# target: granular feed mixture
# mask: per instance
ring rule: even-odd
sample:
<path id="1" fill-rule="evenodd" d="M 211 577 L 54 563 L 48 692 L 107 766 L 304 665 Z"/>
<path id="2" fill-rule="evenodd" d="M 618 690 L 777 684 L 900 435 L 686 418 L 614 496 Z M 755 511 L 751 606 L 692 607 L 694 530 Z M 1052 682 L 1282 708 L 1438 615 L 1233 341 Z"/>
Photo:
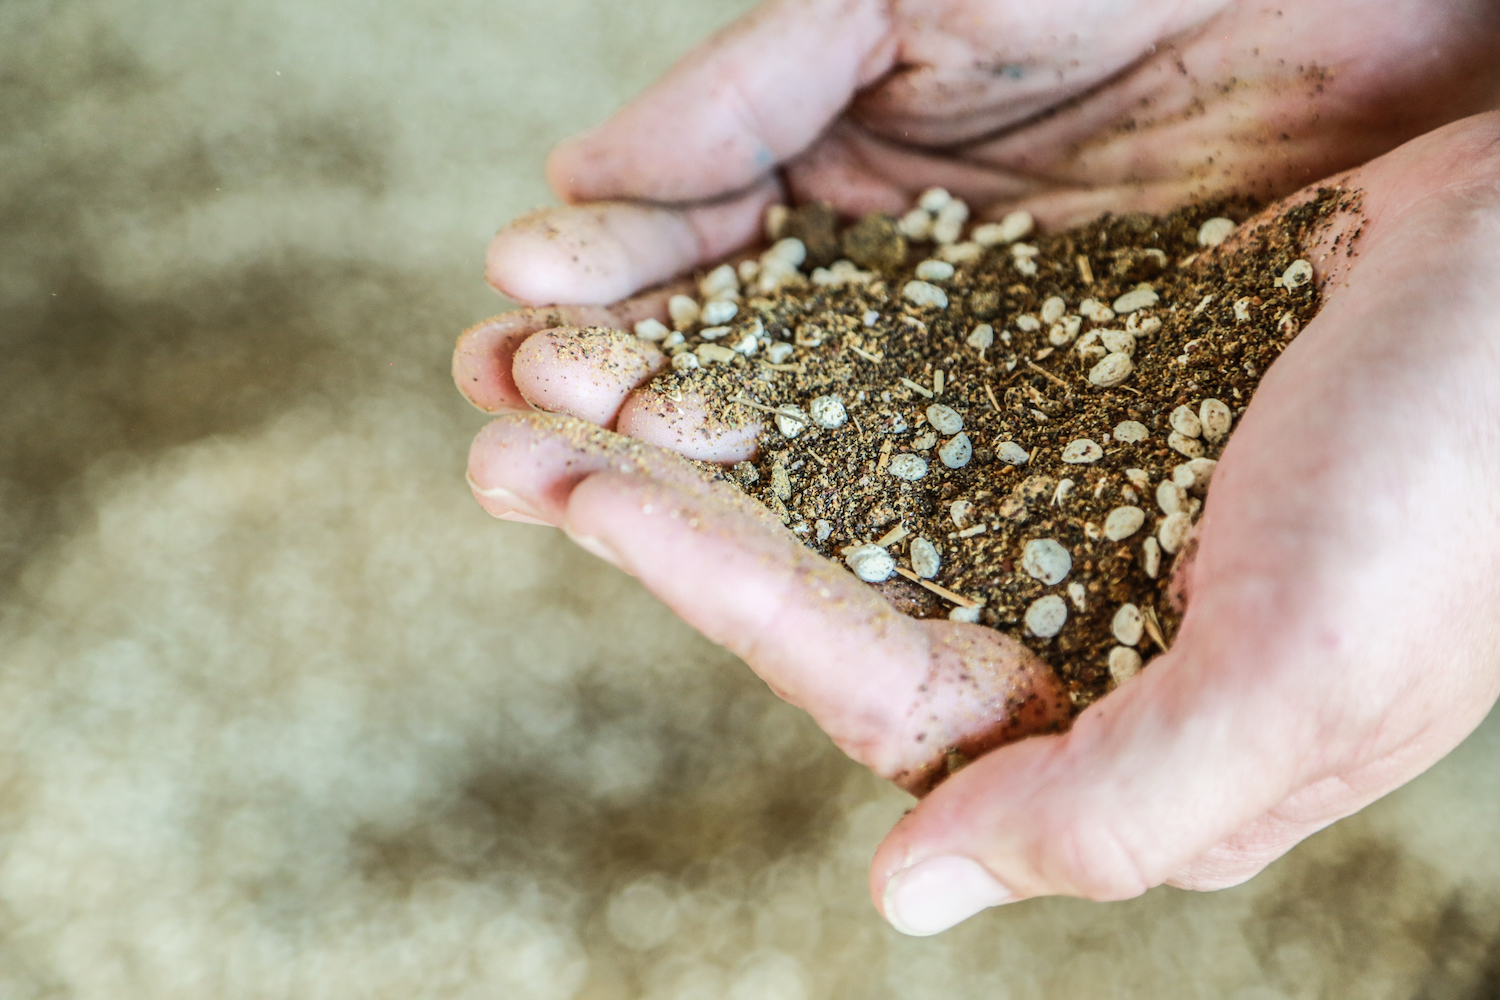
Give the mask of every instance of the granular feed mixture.
<path id="1" fill-rule="evenodd" d="M 910 615 L 976 622 L 1013 634 L 1052 665 L 1081 709 L 1171 645 L 1184 606 L 1173 585 L 1174 567 L 1193 556 L 1196 526 L 1217 459 L 1265 370 L 1318 310 L 1312 265 L 1300 255 L 1313 230 L 1358 197 L 1335 189 L 1239 232 L 1254 206 L 1233 202 L 1183 208 L 1166 216 L 1107 216 L 1081 228 L 1037 237 L 1025 212 L 966 230 L 968 208 L 945 191 L 933 188 L 901 219 L 873 214 L 842 230 L 828 206 L 772 210 L 766 221 L 772 244 L 759 258 L 717 268 L 699 280 L 699 296 L 676 295 L 668 305 L 672 325 L 647 319 L 635 331 L 672 355 L 671 368 L 650 384 L 670 402 L 699 397 L 717 425 L 761 424 L 756 457 L 728 470 L 728 477 L 775 512 L 811 548 L 840 561 Z"/>

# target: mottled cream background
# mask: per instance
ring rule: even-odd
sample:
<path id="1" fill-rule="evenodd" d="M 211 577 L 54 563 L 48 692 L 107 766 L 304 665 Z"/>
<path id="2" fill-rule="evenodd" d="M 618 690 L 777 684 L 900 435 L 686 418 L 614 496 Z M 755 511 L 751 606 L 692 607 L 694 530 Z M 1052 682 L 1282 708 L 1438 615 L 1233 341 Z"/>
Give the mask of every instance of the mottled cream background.
<path id="1" fill-rule="evenodd" d="M 539 171 L 548 143 L 607 114 L 698 38 L 747 7 L 745 0 L 426 0 L 404 4 L 347 0 L 4 0 L 0 15 L 0 991 L 3 1000 L 251 997 L 734 1000 L 1037 998 L 1477 998 L 1500 996 L 1500 724 L 1492 722 L 1427 777 L 1313 840 L 1248 886 L 1207 896 L 1162 889 L 1125 904 L 1038 901 L 987 914 L 935 940 L 904 940 L 883 925 L 865 899 L 865 860 L 907 800 L 859 771 L 725 652 L 695 636 L 631 582 L 547 530 L 492 521 L 471 504 L 461 476 L 468 439 L 483 421 L 451 389 L 447 356 L 458 329 L 506 306 L 481 281 L 482 248 L 500 222 L 548 199 Z"/>

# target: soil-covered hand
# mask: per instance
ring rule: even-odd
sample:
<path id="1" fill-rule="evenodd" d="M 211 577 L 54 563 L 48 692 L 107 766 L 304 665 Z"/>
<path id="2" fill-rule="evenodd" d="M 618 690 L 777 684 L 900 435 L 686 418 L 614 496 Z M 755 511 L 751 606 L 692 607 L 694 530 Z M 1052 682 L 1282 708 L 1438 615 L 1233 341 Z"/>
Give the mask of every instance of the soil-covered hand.
<path id="1" fill-rule="evenodd" d="M 1271 201 L 1341 169 L 1353 167 L 1437 126 L 1495 107 L 1500 88 L 1500 7 L 1488 0 L 1312 0 L 1283 4 L 1218 0 L 1018 3 L 1007 0 L 771 0 L 692 52 L 657 84 L 600 127 L 559 145 L 549 163 L 550 182 L 569 207 L 541 211 L 507 226 L 490 246 L 488 277 L 503 292 L 529 304 L 612 302 L 754 241 L 765 205 L 784 198 L 827 200 L 847 214 L 904 210 L 918 191 L 937 184 L 992 214 L 1027 207 L 1045 227 L 1078 224 L 1103 211 L 1164 210 L 1190 199 L 1234 190 Z"/>
<path id="2" fill-rule="evenodd" d="M 997 749 L 950 776 L 897 825 L 873 859 L 871 890 L 887 919 L 906 933 L 935 933 L 989 906 L 1051 893 L 1120 900 L 1162 883 L 1209 890 L 1243 881 L 1311 833 L 1394 789 L 1443 757 L 1481 721 L 1500 691 L 1500 361 L 1500 115 L 1483 115 L 1443 128 L 1336 180 L 1363 193 L 1363 213 L 1309 249 L 1326 305 L 1270 369 L 1224 452 L 1207 499 L 1185 617 L 1173 648 L 1077 718 L 1067 733 L 1037 736 Z M 805 550 L 783 527 L 726 486 L 706 485 L 681 458 L 573 417 L 516 413 L 496 419 L 474 441 L 469 475 L 485 507 L 561 526 L 588 548 L 630 571 L 694 626 L 740 655 L 781 694 L 804 708 L 855 758 L 910 787 L 926 752 L 976 720 L 986 703 L 1015 723 L 1001 738 L 1047 725 L 1053 691 L 1008 638 L 978 626 L 902 619 L 849 574 Z M 517 385 L 480 377 L 509 366 L 457 365 L 500 406 Z M 625 393 L 590 383 L 606 410 Z"/>

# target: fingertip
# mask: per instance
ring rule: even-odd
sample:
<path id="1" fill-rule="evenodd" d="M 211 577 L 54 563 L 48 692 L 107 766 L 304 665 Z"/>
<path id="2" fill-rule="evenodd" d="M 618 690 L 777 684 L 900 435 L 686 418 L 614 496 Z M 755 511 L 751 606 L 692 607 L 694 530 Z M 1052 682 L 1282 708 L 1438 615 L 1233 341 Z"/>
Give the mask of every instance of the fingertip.
<path id="1" fill-rule="evenodd" d="M 547 311 L 525 308 L 497 315 L 465 329 L 457 340 L 451 364 L 451 372 L 456 386 L 464 397 L 479 410 L 489 413 L 526 406 L 526 402 L 514 380 L 512 370 L 515 353 L 525 339 L 540 330 L 565 323 L 580 325 L 610 325 L 613 318 L 610 311 L 596 307 L 572 307 Z"/>
<path id="2" fill-rule="evenodd" d="M 675 399 L 661 392 L 646 388 L 631 392 L 619 410 L 618 432 L 642 441 L 677 453 L 689 459 L 725 464 L 749 460 L 755 456 L 757 438 L 762 428 L 758 420 L 750 419 L 734 426 L 712 418 L 702 397 L 698 395 L 685 395 Z"/>
<path id="3" fill-rule="evenodd" d="M 486 258 L 486 278 L 493 287 L 517 301 L 533 305 L 612 302 L 633 292 L 642 285 L 621 241 L 606 226 L 597 212 L 569 209 L 545 209 L 523 216 L 501 230 L 490 242 Z"/>
<path id="4" fill-rule="evenodd" d="M 547 411 L 566 414 L 607 428 L 613 425 L 627 395 L 665 366 L 667 359 L 657 347 L 626 332 L 603 327 L 577 329 L 550 329 L 531 336 L 516 350 L 512 373 L 520 393 L 532 404 Z"/>

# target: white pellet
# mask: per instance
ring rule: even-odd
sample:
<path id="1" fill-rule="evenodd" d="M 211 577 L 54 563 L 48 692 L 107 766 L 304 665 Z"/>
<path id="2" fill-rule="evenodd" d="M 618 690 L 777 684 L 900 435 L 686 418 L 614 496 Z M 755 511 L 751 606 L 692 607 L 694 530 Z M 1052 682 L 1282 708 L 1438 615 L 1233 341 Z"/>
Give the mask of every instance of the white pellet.
<path id="1" fill-rule="evenodd" d="M 758 345 L 758 338 L 752 333 L 746 333 L 737 343 L 733 344 L 732 348 L 735 352 L 748 357 L 752 355 L 756 352 Z"/>
<path id="2" fill-rule="evenodd" d="M 696 300 L 688 296 L 679 294 L 671 297 L 668 302 L 668 311 L 675 327 L 679 330 L 697 321 L 700 313 L 700 307 Z"/>
<path id="3" fill-rule="evenodd" d="M 1155 537 L 1148 537 L 1142 544 L 1142 564 L 1143 570 L 1150 579 L 1157 579 L 1160 569 L 1161 549 Z"/>
<path id="4" fill-rule="evenodd" d="M 880 317 L 879 311 L 871 310 L 866 310 L 862 316 L 862 322 L 865 327 L 873 327 Z"/>
<path id="5" fill-rule="evenodd" d="M 1171 412 L 1168 422 L 1172 430 L 1190 438 L 1196 438 L 1201 435 L 1203 428 L 1198 416 L 1190 406 L 1180 405 Z"/>
<path id="6" fill-rule="evenodd" d="M 788 438 L 795 438 L 806 429 L 809 419 L 805 413 L 796 407 L 783 407 L 775 413 L 775 422 L 782 435 Z"/>
<path id="7" fill-rule="evenodd" d="M 1309 261 L 1302 259 L 1297 259 L 1283 273 L 1281 277 L 1281 285 L 1287 289 L 1294 289 L 1305 285 L 1311 281 L 1313 276 L 1313 267 Z"/>
<path id="8" fill-rule="evenodd" d="M 763 262 L 759 273 L 756 278 L 755 289 L 762 294 L 771 294 L 785 285 L 800 283 L 803 279 L 795 267 L 780 259 L 766 258 Z"/>
<path id="9" fill-rule="evenodd" d="M 1184 488 L 1171 480 L 1162 480 L 1157 486 L 1155 495 L 1158 506 L 1164 514 L 1170 515 L 1186 511 L 1188 499 Z"/>
<path id="10" fill-rule="evenodd" d="M 934 211 L 936 222 L 941 223 L 955 223 L 961 225 L 967 221 L 970 215 L 969 205 L 962 199 L 950 196 L 949 200 L 939 208 Z"/>
<path id="11" fill-rule="evenodd" d="M 717 326 L 727 323 L 734 318 L 738 311 L 738 305 L 734 301 L 724 300 L 716 300 L 705 303 L 700 312 L 700 321 L 709 326 Z"/>
<path id="12" fill-rule="evenodd" d="M 1111 633 L 1117 641 L 1126 646 L 1134 646 L 1138 644 L 1144 632 L 1144 619 L 1138 607 L 1130 602 L 1121 606 L 1112 618 Z"/>
<path id="13" fill-rule="evenodd" d="M 1087 594 L 1085 586 L 1079 582 L 1075 581 L 1068 584 L 1066 589 L 1069 599 L 1077 611 L 1085 612 L 1087 608 Z"/>
<path id="14" fill-rule="evenodd" d="M 1252 300 L 1248 297 L 1244 297 L 1235 301 L 1233 308 L 1234 315 L 1236 322 L 1246 322 L 1251 318 L 1250 309 Z"/>
<path id="15" fill-rule="evenodd" d="M 922 192 L 917 199 L 917 205 L 926 212 L 935 214 L 939 212 L 953 200 L 952 194 L 942 187 L 932 187 Z"/>
<path id="16" fill-rule="evenodd" d="M 910 549 L 910 556 L 913 571 L 920 577 L 927 579 L 931 579 L 937 575 L 941 565 L 940 555 L 932 542 L 923 537 L 918 537 L 911 542 Z"/>
<path id="17" fill-rule="evenodd" d="M 947 405 L 940 403 L 933 403 L 927 407 L 925 412 L 928 422 L 941 434 L 946 436 L 955 434 L 963 430 L 963 419 L 959 413 Z"/>
<path id="18" fill-rule="evenodd" d="M 761 259 L 764 266 L 768 259 L 779 261 L 793 268 L 799 268 L 805 261 L 807 253 L 805 245 L 799 238 L 785 238 L 778 241 L 763 254 Z"/>
<path id="19" fill-rule="evenodd" d="M 634 331 L 637 337 L 645 341 L 656 342 L 664 341 L 671 333 L 670 329 L 663 323 L 653 318 L 649 318 L 638 322 L 634 325 Z"/>
<path id="20" fill-rule="evenodd" d="M 1103 388 L 1111 388 L 1123 384 L 1134 371 L 1134 365 L 1129 355 L 1121 353 L 1109 353 L 1090 370 L 1088 378 L 1091 384 Z"/>
<path id="21" fill-rule="evenodd" d="M 845 562 L 860 580 L 873 583 L 881 582 L 889 578 L 894 574 L 896 566 L 895 559 L 882 547 L 872 544 L 866 544 L 856 548 L 845 556 Z"/>
<path id="22" fill-rule="evenodd" d="M 701 344 L 694 350 L 700 361 L 704 363 L 727 363 L 733 360 L 736 356 L 735 352 L 729 348 L 718 344 Z"/>
<path id="23" fill-rule="evenodd" d="M 1206 490 L 1210 483 L 1217 465 L 1217 461 L 1209 458 L 1196 458 L 1189 461 L 1187 465 L 1193 476 L 1193 484 L 1191 488 L 1200 491 Z"/>
<path id="24" fill-rule="evenodd" d="M 1149 487 L 1151 479 L 1150 475 L 1144 470 L 1137 468 L 1130 468 L 1125 470 L 1125 476 L 1136 487 L 1141 490 L 1145 490 Z"/>
<path id="25" fill-rule="evenodd" d="M 1157 538 L 1163 551 L 1169 554 L 1176 554 L 1185 543 L 1192 526 L 1190 516 L 1184 512 L 1170 514 L 1163 520 L 1157 532 Z"/>
<path id="26" fill-rule="evenodd" d="M 950 279 L 956 273 L 953 265 L 942 260 L 928 259 L 917 264 L 914 272 L 916 277 L 923 281 L 942 281 Z"/>
<path id="27" fill-rule="evenodd" d="M 699 331 L 699 336 L 705 340 L 711 341 L 719 339 L 727 335 L 732 332 L 732 328 L 728 326 L 720 325 L 704 327 Z"/>
<path id="28" fill-rule="evenodd" d="M 1125 330 L 1107 329 L 1098 331 L 1101 341 L 1109 353 L 1116 353 L 1133 356 L 1136 346 L 1135 336 Z"/>
<path id="29" fill-rule="evenodd" d="M 699 368 L 700 364 L 699 358 L 692 352 L 685 351 L 676 355 L 672 359 L 672 366 L 674 370 L 681 371 Z"/>
<path id="30" fill-rule="evenodd" d="M 1189 458 L 1203 457 L 1204 447 L 1201 441 L 1187 436 L 1178 431 L 1173 430 L 1168 437 L 1168 444 L 1170 448 Z"/>
<path id="31" fill-rule="evenodd" d="M 937 434 L 933 431 L 929 429 L 926 433 L 920 435 L 913 440 L 911 444 L 912 449 L 918 451 L 923 451 L 931 448 L 936 442 L 937 438 Z"/>
<path id="32" fill-rule="evenodd" d="M 1127 314 L 1156 305 L 1159 300 L 1158 294 L 1151 287 L 1142 285 L 1117 298 L 1113 304 L 1113 311 L 1117 314 Z"/>
<path id="33" fill-rule="evenodd" d="M 969 241 L 944 244 L 938 248 L 938 257 L 942 260 L 955 265 L 972 263 L 982 259 L 984 249 L 978 242 Z"/>
<path id="34" fill-rule="evenodd" d="M 1182 463 L 1172 468 L 1171 482 L 1185 490 L 1192 489 L 1195 484 L 1196 477 L 1189 463 Z"/>
<path id="35" fill-rule="evenodd" d="M 887 467 L 888 472 L 897 478 L 908 481 L 917 481 L 923 478 L 928 470 L 928 464 L 926 460 L 916 454 L 904 453 L 892 458 Z"/>
<path id="36" fill-rule="evenodd" d="M 971 607 L 955 606 L 950 610 L 948 617 L 950 621 L 966 623 L 977 623 L 980 618 L 981 607 Z"/>
<path id="37" fill-rule="evenodd" d="M 1007 214 L 999 223 L 990 223 L 975 228 L 973 235 L 975 240 L 984 245 L 990 246 L 1014 242 L 1030 234 L 1034 227 L 1034 220 L 1030 213 L 1025 211 L 1018 211 Z"/>
<path id="38" fill-rule="evenodd" d="M 948 306 L 948 298 L 945 292 L 936 286 L 920 280 L 913 280 L 907 282 L 903 287 L 903 296 L 915 305 L 933 307 L 942 309 Z"/>
<path id="39" fill-rule="evenodd" d="M 780 341 L 771 344 L 766 353 L 767 359 L 770 363 L 779 365 L 786 363 L 792 354 L 794 349 L 791 343 Z"/>
<path id="40" fill-rule="evenodd" d="M 1070 464 L 1090 464 L 1103 457 L 1103 448 L 1097 443 L 1087 438 L 1070 441 L 1062 450 L 1061 457 L 1063 462 Z"/>
<path id="41" fill-rule="evenodd" d="M 1233 420 L 1233 415 L 1228 405 L 1217 399 L 1207 398 L 1200 403 L 1198 418 L 1201 424 L 1203 437 L 1215 444 L 1229 433 Z"/>
<path id="42" fill-rule="evenodd" d="M 1042 638 L 1050 638 L 1056 636 L 1066 623 L 1068 615 L 1067 606 L 1062 597 L 1054 594 L 1042 597 L 1032 603 L 1027 609 L 1024 615 L 1024 624 L 1033 635 Z"/>
<path id="43" fill-rule="evenodd" d="M 1108 656 L 1108 668 L 1112 679 L 1116 685 L 1122 684 L 1139 673 L 1142 666 L 1142 660 L 1140 655 L 1136 650 L 1126 646 L 1117 646 L 1112 649 Z"/>
<path id="44" fill-rule="evenodd" d="M 753 259 L 747 259 L 740 262 L 737 268 L 737 273 L 741 282 L 746 283 L 753 282 L 760 270 L 760 265 L 758 261 Z"/>
<path id="45" fill-rule="evenodd" d="M 1060 507 L 1066 499 L 1072 492 L 1075 485 L 1074 481 L 1068 478 L 1064 478 L 1058 482 L 1051 503 L 1053 506 Z"/>
<path id="46" fill-rule="evenodd" d="M 1215 217 L 1207 220 L 1200 226 L 1197 235 L 1197 243 L 1203 247 L 1211 247 L 1221 245 L 1234 231 L 1237 225 L 1232 220 L 1222 217 Z"/>
<path id="47" fill-rule="evenodd" d="M 1015 324 L 1018 329 L 1024 332 L 1034 332 L 1040 329 L 1041 323 L 1035 316 L 1028 314 L 1020 314 L 1015 319 Z"/>
<path id="48" fill-rule="evenodd" d="M 1026 464 L 1029 460 L 1029 452 L 1014 441 L 1003 441 L 996 446 L 996 458 L 1009 465 L 1016 466 Z"/>
<path id="49" fill-rule="evenodd" d="M 808 405 L 808 411 L 814 423 L 826 429 L 834 429 L 843 425 L 847 420 L 847 412 L 842 400 L 837 395 L 821 395 L 811 400 Z"/>
<path id="50" fill-rule="evenodd" d="M 1136 443 L 1146 440 L 1149 436 L 1149 431 L 1144 424 L 1133 420 L 1125 420 L 1116 425 L 1112 432 L 1114 439 L 1123 443 Z"/>
<path id="51" fill-rule="evenodd" d="M 1078 333 L 1081 328 L 1082 320 L 1081 316 L 1071 315 L 1065 317 L 1059 322 L 1052 325 L 1049 331 L 1049 342 L 1056 347 L 1066 347 Z"/>
<path id="52" fill-rule="evenodd" d="M 950 517 L 955 526 L 960 529 L 968 527 L 972 524 L 972 517 L 974 505 L 971 501 L 959 500 L 950 504 Z"/>
<path id="53" fill-rule="evenodd" d="M 941 244 L 951 244 L 957 242 L 962 233 L 962 222 L 940 217 L 934 221 L 931 230 L 931 237 L 934 242 Z"/>
<path id="54" fill-rule="evenodd" d="M 775 204 L 767 207 L 764 217 L 764 232 L 767 240 L 776 240 L 785 227 L 790 215 L 790 209 L 784 204 Z"/>
<path id="55" fill-rule="evenodd" d="M 981 350 L 986 349 L 993 345 L 994 339 L 993 327 L 989 324 L 977 324 L 965 340 L 968 346 Z"/>
<path id="56" fill-rule="evenodd" d="M 1105 520 L 1103 529 L 1105 537 L 1111 541 L 1120 541 L 1136 533 L 1145 522 L 1145 512 L 1134 506 L 1121 506 L 1110 511 Z"/>
<path id="57" fill-rule="evenodd" d="M 931 234 L 933 219 L 929 213 L 920 208 L 914 208 L 901 217 L 898 223 L 898 228 L 902 234 L 911 240 L 918 241 L 928 239 Z"/>
<path id="58" fill-rule="evenodd" d="M 968 464 L 972 456 L 972 446 L 967 434 L 959 433 L 941 447 L 938 452 L 939 457 L 945 466 L 951 469 L 962 468 Z"/>
<path id="59" fill-rule="evenodd" d="M 1067 549 L 1053 539 L 1037 539 L 1027 543 L 1023 550 L 1022 567 L 1026 573 L 1043 584 L 1050 586 L 1061 582 L 1070 572 L 1072 565 L 1071 556 Z"/>
<path id="60" fill-rule="evenodd" d="M 719 299 L 738 291 L 739 285 L 738 276 L 733 266 L 728 264 L 723 264 L 710 271 L 699 281 L 699 290 L 705 300 Z"/>

